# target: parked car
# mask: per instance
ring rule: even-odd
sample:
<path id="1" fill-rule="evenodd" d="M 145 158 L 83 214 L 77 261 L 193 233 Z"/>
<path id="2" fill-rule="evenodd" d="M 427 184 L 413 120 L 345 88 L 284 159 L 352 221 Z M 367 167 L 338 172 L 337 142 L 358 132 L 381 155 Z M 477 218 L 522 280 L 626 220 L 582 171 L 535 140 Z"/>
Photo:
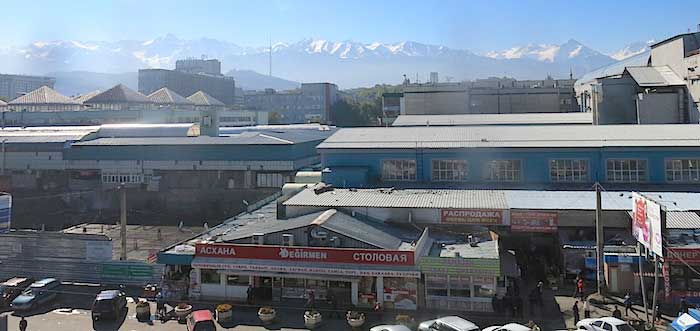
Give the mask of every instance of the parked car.
<path id="1" fill-rule="evenodd" d="M 411 329 L 406 326 L 402 325 L 379 325 L 371 328 L 370 331 L 411 331 Z"/>
<path id="2" fill-rule="evenodd" d="M 197 310 L 189 314 L 187 318 L 187 331 L 216 331 L 216 326 L 213 320 L 213 316 L 209 310 Z"/>
<path id="3" fill-rule="evenodd" d="M 456 316 L 447 316 L 436 319 L 423 322 L 419 324 L 418 331 L 478 331 L 479 327 L 473 323 L 460 317 Z"/>
<path id="4" fill-rule="evenodd" d="M 47 278 L 33 283 L 11 302 L 11 307 L 15 310 L 28 310 L 51 301 L 54 300 L 57 295 L 55 289 L 61 284 L 56 278 Z"/>
<path id="5" fill-rule="evenodd" d="M 635 331 L 627 322 L 613 317 L 604 317 L 602 318 L 589 318 L 581 320 L 576 324 L 577 329 L 581 330 L 594 331 Z"/>
<path id="6" fill-rule="evenodd" d="M 483 329 L 482 331 L 529 331 L 533 330 L 530 327 L 516 323 L 509 323 L 502 326 L 491 326 Z"/>
<path id="7" fill-rule="evenodd" d="M 96 297 L 92 307 L 92 316 L 93 320 L 106 319 L 106 318 L 119 319 L 123 312 L 128 311 L 127 304 L 126 295 L 123 291 L 117 290 L 106 290 L 100 292 Z"/>
<path id="8" fill-rule="evenodd" d="M 0 307 L 9 306 L 14 299 L 22 293 L 33 281 L 31 278 L 15 277 L 0 284 Z"/>

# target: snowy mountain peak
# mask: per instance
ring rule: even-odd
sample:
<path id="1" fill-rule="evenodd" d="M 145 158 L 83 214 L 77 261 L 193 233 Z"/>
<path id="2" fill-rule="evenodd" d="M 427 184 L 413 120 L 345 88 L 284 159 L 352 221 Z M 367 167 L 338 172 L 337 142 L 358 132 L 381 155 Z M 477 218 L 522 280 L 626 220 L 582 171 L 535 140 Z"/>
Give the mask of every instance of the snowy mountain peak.
<path id="1" fill-rule="evenodd" d="M 573 60 L 577 58 L 596 57 L 606 57 L 606 56 L 586 46 L 574 39 L 570 39 L 561 45 L 547 44 L 529 44 L 525 46 L 515 47 L 501 51 L 490 51 L 484 55 L 494 59 L 533 59 L 542 62 L 550 62 L 550 63 Z"/>
<path id="2" fill-rule="evenodd" d="M 623 48 L 609 55 L 614 59 L 617 60 L 623 60 L 630 57 L 643 53 L 650 50 L 650 46 L 656 41 L 652 39 L 653 40 L 633 42 L 627 45 Z"/>

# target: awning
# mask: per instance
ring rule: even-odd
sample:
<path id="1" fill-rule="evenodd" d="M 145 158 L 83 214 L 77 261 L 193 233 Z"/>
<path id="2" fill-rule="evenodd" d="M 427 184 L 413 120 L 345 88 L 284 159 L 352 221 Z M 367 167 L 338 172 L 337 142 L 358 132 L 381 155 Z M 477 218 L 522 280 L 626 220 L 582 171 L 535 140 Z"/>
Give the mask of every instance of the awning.
<path id="1" fill-rule="evenodd" d="M 263 273 L 315 274 L 318 275 L 331 275 L 351 277 L 373 276 L 396 277 L 420 278 L 420 273 L 416 267 L 394 266 L 379 266 L 363 264 L 329 263 L 305 263 L 303 264 L 292 262 L 265 260 L 245 259 L 212 258 L 208 257 L 196 257 L 192 262 L 192 268 Z"/>
<path id="2" fill-rule="evenodd" d="M 692 316 L 688 313 L 685 313 L 680 316 L 671 323 L 672 328 L 677 331 L 700 331 L 700 321 L 694 317 L 696 317 L 697 317 L 697 310 L 695 309 L 690 309 L 696 311 L 694 315 L 696 316 Z"/>

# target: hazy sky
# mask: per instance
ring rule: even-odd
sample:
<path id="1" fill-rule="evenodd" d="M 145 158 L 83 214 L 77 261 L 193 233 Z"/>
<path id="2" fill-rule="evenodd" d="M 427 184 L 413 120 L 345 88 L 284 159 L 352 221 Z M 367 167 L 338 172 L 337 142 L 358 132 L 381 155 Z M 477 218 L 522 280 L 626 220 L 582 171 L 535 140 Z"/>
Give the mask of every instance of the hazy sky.
<path id="1" fill-rule="evenodd" d="M 353 40 L 363 42 L 390 42 L 408 40 L 439 44 L 481 52 L 507 48 L 528 43 L 563 43 L 571 37 L 600 51 L 611 52 L 630 42 L 663 38 L 698 26 L 698 0 L 649 1 L 615 0 L 530 0 L 463 0 L 459 1 L 437 0 L 396 1 L 374 0 L 351 0 L 345 1 L 323 0 L 274 1 L 254 0 L 189 1 L 133 0 L 112 1 L 100 0 L 27 1 L 3 0 L 0 8 L 4 13 L 0 25 L 4 32 L 0 38 L 0 46 L 25 44 L 37 40 L 72 39 L 90 41 L 94 40 L 149 39 L 170 33 L 188 39 L 207 37 L 229 41 L 246 46 L 266 45 L 271 34 L 273 41 L 293 42 L 307 37 L 334 40 Z"/>

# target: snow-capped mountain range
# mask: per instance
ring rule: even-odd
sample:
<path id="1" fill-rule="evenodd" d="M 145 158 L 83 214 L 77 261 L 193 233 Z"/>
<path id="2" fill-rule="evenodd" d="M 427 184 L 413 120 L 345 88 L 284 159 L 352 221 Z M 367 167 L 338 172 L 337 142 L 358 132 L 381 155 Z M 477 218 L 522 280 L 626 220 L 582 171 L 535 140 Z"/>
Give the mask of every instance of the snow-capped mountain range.
<path id="1" fill-rule="evenodd" d="M 410 79 L 426 80 L 429 71 L 438 71 L 442 77 L 450 76 L 454 80 L 460 80 L 505 75 L 522 79 L 540 79 L 549 74 L 555 77 L 568 77 L 571 71 L 576 76 L 623 58 L 638 53 L 640 46 L 634 43 L 610 55 L 603 54 L 572 39 L 560 45 L 553 44 L 531 45 L 478 54 L 467 50 L 410 41 L 391 43 L 364 43 L 352 41 L 334 41 L 318 39 L 304 39 L 294 43 L 276 43 L 272 45 L 272 75 L 300 82 L 327 81 L 338 83 L 342 88 L 362 86 L 371 86 L 378 83 L 400 83 L 405 73 Z M 98 42 L 70 40 L 48 41 L 37 41 L 25 46 L 0 48 L 0 72 L 39 74 L 72 71 L 83 71 L 103 73 L 116 73 L 133 72 L 142 68 L 173 68 L 177 59 L 202 56 L 221 59 L 224 72 L 231 70 L 251 70 L 268 73 L 270 46 L 255 47 L 241 46 L 230 42 L 206 38 L 187 40 L 169 34 L 163 37 L 147 40 L 127 40 L 112 42 L 102 41 Z"/>
<path id="2" fill-rule="evenodd" d="M 609 55 L 614 59 L 617 60 L 622 60 L 645 52 L 651 50 L 650 46 L 655 43 L 655 40 L 649 40 L 644 42 L 640 41 L 631 43 L 627 45 L 623 48 Z"/>

